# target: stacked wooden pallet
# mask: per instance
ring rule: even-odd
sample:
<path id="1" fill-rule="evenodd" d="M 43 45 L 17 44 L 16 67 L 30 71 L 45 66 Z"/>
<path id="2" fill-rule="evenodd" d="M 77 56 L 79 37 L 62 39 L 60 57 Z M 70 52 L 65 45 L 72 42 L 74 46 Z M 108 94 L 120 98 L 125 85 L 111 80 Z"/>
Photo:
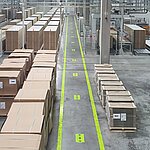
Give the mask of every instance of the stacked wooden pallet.
<path id="1" fill-rule="evenodd" d="M 111 64 L 95 64 L 94 69 L 95 67 L 95 80 L 97 84 L 98 94 L 102 106 L 106 111 L 107 120 L 108 120 L 109 129 L 113 131 L 124 131 L 128 132 L 135 131 L 136 129 L 136 107 L 134 103 L 134 100 L 129 91 L 127 91 L 123 84 L 123 83 L 119 78 L 115 72 Z"/>

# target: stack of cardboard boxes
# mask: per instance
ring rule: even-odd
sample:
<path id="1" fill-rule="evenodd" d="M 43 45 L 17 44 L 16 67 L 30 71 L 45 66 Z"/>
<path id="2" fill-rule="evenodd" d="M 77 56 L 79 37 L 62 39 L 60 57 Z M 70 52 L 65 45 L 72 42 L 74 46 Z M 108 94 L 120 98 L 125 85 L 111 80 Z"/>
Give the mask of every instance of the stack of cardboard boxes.
<path id="1" fill-rule="evenodd" d="M 7 59 L 4 59 L 4 60 L 0 66 L 0 116 L 6 116 L 15 97 L 19 89 L 21 88 L 31 67 L 33 59 L 31 59 L 31 55 L 34 51 L 32 50 L 27 50 L 31 52 L 32 52 L 32 53 L 22 53 L 21 54 L 22 50 L 20 50 L 20 53 L 16 53 L 15 52 L 10 54 Z"/>
<path id="2" fill-rule="evenodd" d="M 12 52 L 14 49 L 21 48 L 22 46 L 22 42 L 23 28 L 22 26 L 13 26 L 7 30 L 6 31 L 6 51 Z"/>
<path id="3" fill-rule="evenodd" d="M 44 31 L 43 37 L 44 49 L 57 49 L 58 48 L 59 34 L 59 27 L 57 26 L 47 26 Z"/>
<path id="4" fill-rule="evenodd" d="M 29 48 L 30 50 L 30 48 L 35 50 L 36 51 L 40 49 L 41 49 L 41 47 L 43 43 L 43 26 L 33 26 L 27 30 L 27 48 Z"/>
<path id="5" fill-rule="evenodd" d="M 4 61 L 0 66 L 0 70 L 5 70 L 0 72 L 0 76 L 3 80 L 2 81 L 0 77 L 0 95 L 4 93 L 7 95 L 9 91 L 9 93 L 13 94 L 13 98 L 5 102 L 5 105 L 2 99 L 0 103 L 2 109 L 6 104 L 10 109 L 7 115 L 7 118 L 1 130 L 0 138 L 0 142 L 4 142 L 0 147 L 1 149 L 9 148 L 13 148 L 17 149 L 18 148 L 25 149 L 29 147 L 33 149 L 46 150 L 47 143 L 48 139 L 48 134 L 51 132 L 52 128 L 53 105 L 54 105 L 56 85 L 56 72 L 57 50 L 38 50 L 37 54 L 34 59 L 34 49 L 16 49 Z M 0 108 L 0 114 L 7 112 Z M 24 72 L 26 80 L 25 82 L 22 76 Z M 4 92 L 3 87 L 7 88 Z M 28 66 L 32 67 L 33 68 L 29 69 Z M 9 69 L 11 71 L 4 71 Z M 30 73 L 27 72 L 28 68 Z M 32 65 L 32 61 L 35 63 Z M 5 144 L 9 142 L 9 145 Z M 24 68 L 22 67 L 24 63 Z"/>
<path id="6" fill-rule="evenodd" d="M 129 91 L 127 91 L 123 84 L 120 80 L 112 67 L 112 65 L 108 64 L 95 64 L 94 69 L 95 67 L 95 80 L 97 84 L 98 94 L 99 98 L 101 102 L 102 106 L 106 111 L 107 120 L 108 120 L 109 129 L 113 131 L 127 131 L 125 132 L 133 131 L 133 133 L 136 129 L 136 107 L 134 103 L 134 101 Z"/>

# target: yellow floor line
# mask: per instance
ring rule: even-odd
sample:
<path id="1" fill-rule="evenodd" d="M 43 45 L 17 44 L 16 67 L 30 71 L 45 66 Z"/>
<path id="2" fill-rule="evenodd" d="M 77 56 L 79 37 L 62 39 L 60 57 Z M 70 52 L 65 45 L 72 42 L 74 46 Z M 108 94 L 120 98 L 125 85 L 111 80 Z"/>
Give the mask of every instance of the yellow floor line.
<path id="1" fill-rule="evenodd" d="M 89 95 L 91 104 L 93 115 L 93 117 L 96 129 L 97 136 L 99 145 L 99 149 L 101 150 L 105 150 L 105 148 L 102 135 L 99 122 L 97 114 L 97 112 L 95 104 L 92 90 L 88 74 L 86 63 L 83 51 L 81 42 L 78 30 L 77 23 L 75 17 L 74 18 L 76 30 L 76 32 L 80 48 L 81 58 L 82 56 L 82 61 L 84 69 L 86 79 Z"/>
<path id="2" fill-rule="evenodd" d="M 62 148 L 62 137 L 63 121 L 63 117 L 64 105 L 65 89 L 66 72 L 66 61 L 67 57 L 66 59 L 67 54 L 66 56 L 67 52 L 68 36 L 68 18 L 67 16 L 66 23 L 66 34 L 65 41 L 64 56 L 64 62 L 63 67 L 62 80 L 61 93 L 60 108 L 59 120 L 58 131 L 57 147 L 57 150 L 61 150 Z"/>

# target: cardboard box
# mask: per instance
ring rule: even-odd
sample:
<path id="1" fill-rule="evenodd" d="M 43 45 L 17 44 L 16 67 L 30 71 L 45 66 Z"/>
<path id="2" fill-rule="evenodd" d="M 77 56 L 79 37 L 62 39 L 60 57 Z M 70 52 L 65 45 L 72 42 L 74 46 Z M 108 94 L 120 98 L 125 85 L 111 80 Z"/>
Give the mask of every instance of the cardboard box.
<path id="1" fill-rule="evenodd" d="M 32 21 L 24 21 L 25 29 L 25 40 L 26 38 L 25 44 L 27 40 L 27 31 L 32 25 Z M 17 22 L 17 26 L 23 26 L 23 22 L 22 21 L 18 23 Z"/>
<path id="2" fill-rule="evenodd" d="M 11 106 L 14 99 L 13 97 L 0 97 L 0 116 L 7 116 L 7 115 L 9 111 Z"/>
<path id="3" fill-rule="evenodd" d="M 5 21 L 5 14 L 0 14 L 0 23 L 1 23 Z"/>
<path id="4" fill-rule="evenodd" d="M 42 18 L 44 14 L 44 13 L 45 12 L 36 12 L 36 14 L 41 16 Z"/>
<path id="5" fill-rule="evenodd" d="M 58 26 L 59 28 L 60 24 L 60 21 L 50 21 L 48 24 L 48 26 Z"/>
<path id="6" fill-rule="evenodd" d="M 11 135 L 17 134 L 21 135 L 22 134 L 26 134 L 33 135 L 31 134 L 37 135 L 41 135 L 41 143 L 43 143 L 44 147 L 46 146 L 47 142 L 48 139 L 44 139 L 46 133 L 47 135 L 48 133 L 45 129 L 46 124 L 44 119 L 44 115 L 39 115 L 38 111 L 37 110 L 32 112 L 33 116 L 26 108 L 26 112 L 22 113 L 19 113 L 14 110 L 15 111 L 10 114 L 9 112 L 9 115 L 6 120 L 2 128 L 1 133 L 2 134 L 13 134 Z"/>
<path id="7" fill-rule="evenodd" d="M 18 19 L 22 20 L 22 11 L 18 11 L 20 12 L 16 12 L 16 19 Z M 26 9 L 25 12 L 24 18 L 25 18 L 29 17 L 29 13 Z"/>
<path id="8" fill-rule="evenodd" d="M 33 14 L 32 17 L 36 17 L 37 19 L 38 22 L 40 20 L 42 16 L 39 14 Z"/>
<path id="9" fill-rule="evenodd" d="M 43 27 L 41 26 L 32 26 L 31 28 L 27 30 L 27 48 L 30 49 L 34 49 L 34 51 L 36 51 L 40 49 L 41 49 L 41 47 L 43 43 Z"/>
<path id="10" fill-rule="evenodd" d="M 37 54 L 57 54 L 57 50 L 39 50 L 38 49 Z"/>
<path id="11" fill-rule="evenodd" d="M 1 28 L 1 29 L 6 31 L 8 29 L 14 26 L 15 25 L 6 25 Z"/>
<path id="12" fill-rule="evenodd" d="M 38 21 L 47 21 L 48 24 L 49 22 L 51 18 L 52 17 L 43 17 Z"/>
<path id="13" fill-rule="evenodd" d="M 128 91 L 116 91 L 118 92 L 114 91 L 106 91 L 106 96 L 131 96 L 131 93 Z"/>
<path id="14" fill-rule="evenodd" d="M 115 74 L 98 74 L 97 77 L 98 75 L 97 80 L 98 95 L 99 93 L 100 95 L 101 87 L 101 81 L 119 81 L 119 79 L 117 75 Z"/>
<path id="15" fill-rule="evenodd" d="M 17 23 L 21 22 L 21 19 L 15 19 L 11 21 L 10 20 L 9 25 L 17 25 Z"/>
<path id="16" fill-rule="evenodd" d="M 134 103 L 124 103 L 120 102 L 116 103 L 111 102 L 107 102 L 106 111 L 107 115 L 108 123 L 110 130 L 135 130 L 136 128 L 136 107 Z"/>
<path id="17" fill-rule="evenodd" d="M 0 66 L 0 70 L 3 71 L 11 71 L 11 73 L 15 71 L 19 71 L 20 72 L 20 76 L 21 80 L 20 78 L 21 86 L 26 78 L 26 69 L 25 71 L 26 67 L 26 64 L 22 62 L 18 62 L 16 66 L 16 63 L 2 63 Z"/>
<path id="18" fill-rule="evenodd" d="M 22 38 L 23 31 L 23 27 L 21 26 L 14 26 L 10 28 L 6 31 L 6 51 L 13 51 L 14 49 L 21 48 L 23 43 Z"/>
<path id="19" fill-rule="evenodd" d="M 54 15 L 51 20 L 52 21 L 60 21 L 60 16 L 56 16 Z"/>
<path id="20" fill-rule="evenodd" d="M 38 21 L 37 18 L 38 17 L 34 17 L 33 16 L 26 18 L 25 21 L 32 21 L 32 25 L 33 25 Z"/>
<path id="21" fill-rule="evenodd" d="M 30 17 L 31 16 L 30 11 L 31 10 L 25 9 L 26 18 Z"/>
<path id="22" fill-rule="evenodd" d="M 44 147 L 43 143 L 41 142 L 42 140 L 42 136 L 38 134 L 0 134 L 0 140 L 1 146 L 0 144 L 0 149 L 5 150 L 12 150 L 10 149 L 19 150 L 45 150 Z"/>
<path id="23" fill-rule="evenodd" d="M 23 88 L 24 89 L 41 89 L 41 87 L 45 89 L 51 90 L 50 89 L 50 85 L 49 81 L 38 81 L 32 80 L 34 81 L 30 80 L 32 81 L 28 80 L 26 81 L 24 81 Z"/>
<path id="24" fill-rule="evenodd" d="M 14 65 L 17 65 L 19 63 L 24 63 L 25 65 L 25 67 L 24 68 L 27 73 L 27 63 L 28 59 L 26 58 L 6 58 L 3 60 L 3 64 L 9 64 L 14 63 Z M 26 73 L 25 73 L 26 75 L 28 74 Z"/>
<path id="25" fill-rule="evenodd" d="M 44 30 L 47 25 L 47 21 L 38 21 L 33 25 L 36 26 L 42 26 L 43 28 Z"/>
<path id="26" fill-rule="evenodd" d="M 21 78 L 20 75 L 20 71 L 0 71 L 0 96 L 14 96 L 16 95 L 18 91 L 21 86 L 21 80 L 20 82 Z"/>
<path id="27" fill-rule="evenodd" d="M 125 25 L 124 24 L 125 30 L 128 34 L 128 39 L 132 42 L 133 48 L 134 49 L 145 49 L 145 37 L 146 33 L 145 29 L 144 29 L 137 25 L 130 24 L 126 24 Z"/>
<path id="28" fill-rule="evenodd" d="M 33 101 L 35 103 L 43 102 L 44 104 L 43 115 L 45 115 L 45 119 L 47 119 L 50 105 L 51 105 L 50 92 L 47 88 L 37 89 L 32 89 L 32 91 L 29 87 L 29 89 L 25 88 L 22 88 L 22 90 L 21 88 L 14 99 L 15 102 L 27 103 L 31 103 L 32 105 Z"/>
<path id="29" fill-rule="evenodd" d="M 35 57 L 33 62 L 56 62 L 57 56 L 56 54 L 37 54 Z"/>
<path id="30" fill-rule="evenodd" d="M 128 95 L 122 96 L 123 95 L 119 96 L 115 95 L 117 96 L 107 96 L 106 99 L 107 102 L 122 102 L 126 103 L 131 102 L 129 103 L 134 102 L 134 100 L 132 96 Z"/>
<path id="31" fill-rule="evenodd" d="M 11 8 L 1 8 L 2 15 L 3 14 L 4 14 L 6 18 L 11 19 L 12 17 L 12 13 L 11 15 L 12 11 L 11 13 Z M 8 17 L 7 15 L 8 13 Z"/>
<path id="32" fill-rule="evenodd" d="M 32 60 L 31 53 L 23 53 L 19 52 L 21 53 L 12 53 L 7 57 L 10 58 L 26 58 L 27 60 L 27 72 L 31 70 L 30 69 L 32 65 Z"/>
<path id="33" fill-rule="evenodd" d="M 43 36 L 44 49 L 52 49 L 56 50 L 58 47 L 59 34 L 59 30 L 58 26 L 48 26 L 44 29 Z"/>
<path id="34" fill-rule="evenodd" d="M 30 53 L 31 55 L 31 60 L 33 63 L 34 55 L 34 49 L 16 49 L 12 52 L 15 53 Z"/>
<path id="35" fill-rule="evenodd" d="M 124 91 L 127 89 L 123 86 L 101 86 L 101 92 L 102 90 L 101 95 L 101 102 L 104 109 L 106 105 L 106 91 L 116 91 L 116 93 L 119 91 Z"/>

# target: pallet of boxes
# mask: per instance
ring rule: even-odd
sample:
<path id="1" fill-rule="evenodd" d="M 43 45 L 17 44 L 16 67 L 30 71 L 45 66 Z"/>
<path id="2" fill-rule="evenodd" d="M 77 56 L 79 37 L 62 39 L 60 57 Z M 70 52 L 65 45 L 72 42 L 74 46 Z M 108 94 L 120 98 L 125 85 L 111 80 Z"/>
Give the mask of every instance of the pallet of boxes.
<path id="1" fill-rule="evenodd" d="M 0 149 L 3 149 L 5 147 L 17 149 L 26 149 L 30 147 L 32 149 L 42 150 L 46 150 L 48 139 L 48 135 L 52 129 L 53 106 L 55 98 L 56 75 L 56 70 L 57 50 L 38 50 L 36 55 L 33 61 L 32 67 L 30 70 L 25 82 L 23 84 L 22 88 L 18 92 L 14 99 L 14 101 L 11 107 L 6 120 L 2 128 L 0 136 L 0 143 L 1 141 Z M 14 59 L 11 57 L 17 57 L 20 53 L 20 49 L 14 51 L 15 54 L 11 55 L 9 59 Z M 32 57 L 33 59 L 32 54 L 31 59 L 32 61 Z M 34 50 L 33 53 L 34 55 Z"/>
<path id="2" fill-rule="evenodd" d="M 105 109 L 108 122 L 109 130 L 117 132 L 117 131 L 126 132 L 134 132 L 136 129 L 136 106 L 135 106 L 133 97 L 132 97 L 130 92 L 124 87 L 123 83 L 118 77 L 113 68 L 111 64 L 96 64 L 94 65 L 95 73 L 95 80 L 97 84 L 97 92 L 101 103 L 103 108 Z"/>
<path id="3" fill-rule="evenodd" d="M 3 116 L 7 116 L 8 113 L 12 103 L 13 103 L 15 97 L 18 91 L 21 87 L 26 78 L 27 74 L 30 69 L 32 64 L 32 60 L 30 59 L 30 55 L 32 54 L 27 53 L 23 53 L 27 55 L 20 55 L 22 54 L 21 51 L 23 50 L 20 50 L 19 56 L 15 56 L 16 53 L 12 52 L 8 57 L 9 58 L 4 59 L 1 65 L 0 66 L 0 115 Z M 32 51 L 34 50 L 29 50 Z"/>

